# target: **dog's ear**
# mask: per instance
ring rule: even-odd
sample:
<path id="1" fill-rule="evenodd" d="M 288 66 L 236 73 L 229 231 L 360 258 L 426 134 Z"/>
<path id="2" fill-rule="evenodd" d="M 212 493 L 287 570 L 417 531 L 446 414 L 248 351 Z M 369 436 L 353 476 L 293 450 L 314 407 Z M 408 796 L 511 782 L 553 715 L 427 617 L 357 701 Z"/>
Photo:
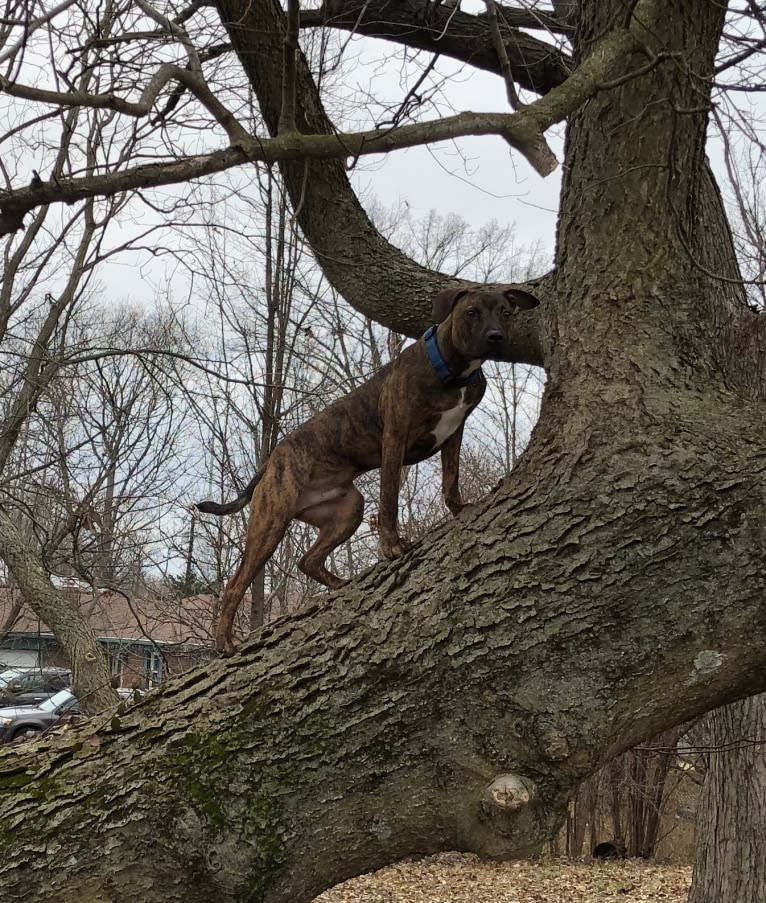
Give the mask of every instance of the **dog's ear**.
<path id="1" fill-rule="evenodd" d="M 503 293 L 507 300 L 517 308 L 521 310 L 529 310 L 533 309 L 539 305 L 539 299 L 533 295 L 521 289 L 512 288 L 506 289 Z"/>
<path id="2" fill-rule="evenodd" d="M 464 287 L 455 289 L 447 289 L 440 292 L 435 296 L 432 305 L 432 321 L 435 323 L 441 323 L 449 316 L 458 300 L 463 296 L 472 290 Z"/>

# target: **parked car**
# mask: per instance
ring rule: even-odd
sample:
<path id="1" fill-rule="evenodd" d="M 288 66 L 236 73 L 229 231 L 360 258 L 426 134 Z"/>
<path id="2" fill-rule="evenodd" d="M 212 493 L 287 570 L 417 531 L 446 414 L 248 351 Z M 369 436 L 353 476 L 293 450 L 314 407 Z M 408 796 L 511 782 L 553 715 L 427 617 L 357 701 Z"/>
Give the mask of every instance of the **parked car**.
<path id="1" fill-rule="evenodd" d="M 0 672 L 0 692 L 9 684 L 12 679 L 25 673 L 28 669 L 16 667 L 12 668 L 8 668 Z"/>
<path id="2" fill-rule="evenodd" d="M 80 712 L 79 702 L 70 689 L 64 689 L 46 699 L 37 706 L 20 706 L 0 708 L 0 743 L 15 742 L 43 732 L 75 717 L 79 716 Z"/>
<path id="3" fill-rule="evenodd" d="M 49 667 L 49 668 L 7 671 L 0 675 L 0 706 L 35 706 L 52 696 L 59 691 L 71 687 L 71 673 L 70 669 Z"/>

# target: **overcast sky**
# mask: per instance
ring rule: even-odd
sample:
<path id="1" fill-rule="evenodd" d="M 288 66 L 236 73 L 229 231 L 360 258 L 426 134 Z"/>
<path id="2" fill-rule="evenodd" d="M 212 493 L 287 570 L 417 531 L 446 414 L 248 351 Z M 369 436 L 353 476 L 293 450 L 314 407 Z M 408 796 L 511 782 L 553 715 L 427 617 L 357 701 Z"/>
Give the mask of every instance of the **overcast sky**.
<path id="1" fill-rule="evenodd" d="M 519 243 L 527 245 L 539 240 L 552 252 L 561 178 L 561 167 L 544 179 L 534 172 L 524 158 L 498 137 L 478 137 L 445 142 L 432 147 L 418 147 L 367 160 L 353 178 L 354 185 L 365 194 L 372 193 L 389 206 L 401 197 L 416 213 L 423 214 L 433 209 L 443 213 L 456 212 L 476 226 L 493 218 L 503 222 L 517 222 Z M 483 111 L 510 112 L 503 83 L 499 78 L 474 69 L 468 78 L 465 73 L 450 85 L 450 97 L 457 111 Z M 562 158 L 562 141 L 553 131 L 548 137 L 558 158 Z M 441 72 L 459 69 L 455 63 L 440 63 Z"/>
<path id="2" fill-rule="evenodd" d="M 352 174 L 352 183 L 367 207 L 372 201 L 389 209 L 406 202 L 415 220 L 434 210 L 441 214 L 457 213 L 476 228 L 493 219 L 502 224 L 516 223 L 516 242 L 518 247 L 542 244 L 542 250 L 552 257 L 560 186 L 561 168 L 544 179 L 535 173 L 520 154 L 511 150 L 501 138 L 484 136 L 468 138 L 361 159 Z M 338 83 L 343 86 L 337 94 L 348 92 L 349 119 L 340 127 L 357 129 L 370 127 L 379 120 L 381 108 L 370 102 L 371 95 L 397 105 L 431 58 L 428 54 L 419 54 L 415 65 L 405 63 L 402 49 L 386 42 L 361 38 L 352 40 L 344 55 L 347 61 Z M 433 107 L 428 107 L 421 118 L 434 120 L 438 115 L 466 111 L 510 112 L 503 80 L 442 57 L 437 64 L 437 80 L 444 78 L 444 89 Z M 150 302 L 154 286 L 162 286 L 168 276 L 163 263 L 142 254 L 139 266 L 135 256 L 123 255 L 102 269 L 100 276 L 108 291 L 117 297 Z M 184 298 L 183 275 L 176 271 L 170 280 L 176 298 Z M 548 138 L 560 161 L 563 156 L 562 127 L 559 134 L 549 133 Z M 121 226 L 129 232 L 138 226 L 123 219 Z M 144 225 L 149 212 L 145 207 L 140 220 Z M 225 136 L 220 133 L 220 147 L 225 143 Z"/>

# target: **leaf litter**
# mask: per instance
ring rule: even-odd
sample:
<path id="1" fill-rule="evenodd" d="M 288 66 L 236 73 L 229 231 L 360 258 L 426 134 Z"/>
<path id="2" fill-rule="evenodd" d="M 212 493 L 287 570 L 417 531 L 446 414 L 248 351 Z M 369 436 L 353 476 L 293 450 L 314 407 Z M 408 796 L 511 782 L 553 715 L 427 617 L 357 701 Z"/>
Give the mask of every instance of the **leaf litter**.
<path id="1" fill-rule="evenodd" d="M 641 860 L 577 863 L 562 859 L 547 859 L 506 862 L 486 862 L 471 854 L 445 853 L 417 860 L 406 860 L 373 873 L 344 882 L 316 898 L 315 903 L 686 903 L 691 877 L 691 866 L 662 865 Z"/>

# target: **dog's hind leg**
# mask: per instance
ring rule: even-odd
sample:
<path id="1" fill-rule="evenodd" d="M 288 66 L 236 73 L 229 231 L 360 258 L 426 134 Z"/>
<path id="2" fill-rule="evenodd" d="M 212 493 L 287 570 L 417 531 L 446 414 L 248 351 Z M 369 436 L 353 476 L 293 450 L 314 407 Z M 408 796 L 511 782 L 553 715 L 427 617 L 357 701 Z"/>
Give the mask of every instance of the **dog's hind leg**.
<path id="1" fill-rule="evenodd" d="M 216 629 L 214 647 L 220 653 L 229 657 L 236 651 L 233 628 L 235 615 L 247 590 L 258 572 L 266 563 L 278 546 L 292 518 L 293 511 L 275 503 L 274 494 L 262 493 L 256 490 L 251 509 L 243 557 L 235 573 L 227 585 L 222 597 L 220 613 Z"/>
<path id="2" fill-rule="evenodd" d="M 335 590 L 349 582 L 340 578 L 325 567 L 325 559 L 338 546 L 353 535 L 363 519 L 364 498 L 353 484 L 347 484 L 337 498 L 323 502 L 303 511 L 298 515 L 300 519 L 319 529 L 318 537 L 299 562 L 299 569 L 308 576 Z"/>

